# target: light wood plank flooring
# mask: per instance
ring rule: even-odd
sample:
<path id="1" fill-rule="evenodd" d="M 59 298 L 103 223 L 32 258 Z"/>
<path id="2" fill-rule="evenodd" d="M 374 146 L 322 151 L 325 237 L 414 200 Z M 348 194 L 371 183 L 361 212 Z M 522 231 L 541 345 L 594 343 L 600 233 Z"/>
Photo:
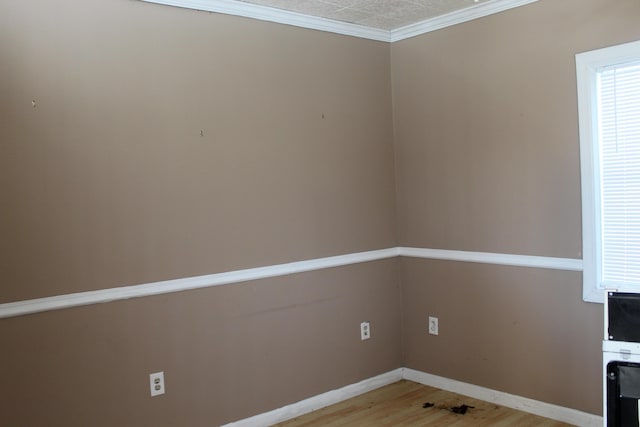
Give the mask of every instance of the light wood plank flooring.
<path id="1" fill-rule="evenodd" d="M 513 426 L 522 427 L 547 427 L 570 426 L 567 424 L 471 398 L 405 380 L 398 382 L 288 421 L 275 425 L 281 427 L 310 427 L 315 426 L 332 427 L 345 426 L 356 427 L 447 426 L 462 427 L 467 426 L 480 427 L 484 426 L 499 427 Z M 464 415 L 452 412 L 451 408 L 463 405 L 472 406 Z M 433 407 L 423 409 L 423 403 L 434 403 Z"/>

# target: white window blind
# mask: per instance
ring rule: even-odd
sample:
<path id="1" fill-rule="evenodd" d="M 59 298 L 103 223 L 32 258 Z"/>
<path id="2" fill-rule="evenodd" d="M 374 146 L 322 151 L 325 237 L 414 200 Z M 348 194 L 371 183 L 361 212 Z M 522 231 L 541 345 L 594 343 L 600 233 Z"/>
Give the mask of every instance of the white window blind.
<path id="1" fill-rule="evenodd" d="M 617 288 L 624 286 L 637 286 L 640 291 L 640 62 L 602 68 L 598 73 L 598 134 L 599 146 L 600 190 L 601 286 Z"/>
<path id="2" fill-rule="evenodd" d="M 604 289 L 615 289 L 625 292 L 640 292 L 640 40 L 576 54 L 576 68 L 580 141 L 582 216 L 583 300 L 593 302 L 604 302 Z"/>

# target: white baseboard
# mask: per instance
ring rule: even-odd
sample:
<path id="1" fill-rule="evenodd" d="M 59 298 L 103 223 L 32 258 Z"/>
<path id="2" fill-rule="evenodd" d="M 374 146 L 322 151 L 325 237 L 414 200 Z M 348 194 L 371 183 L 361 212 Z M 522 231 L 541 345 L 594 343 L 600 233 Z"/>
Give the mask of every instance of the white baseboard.
<path id="1" fill-rule="evenodd" d="M 403 368 L 403 378 L 412 381 L 485 401 L 567 423 L 582 427 L 602 427 L 603 423 L 602 417 L 573 409 L 559 406 L 474 385 L 426 373 L 408 368 Z"/>
<path id="2" fill-rule="evenodd" d="M 504 406 L 548 418 L 582 427 L 603 427 L 603 417 L 576 410 L 494 390 L 426 373 L 408 368 L 399 368 L 366 380 L 331 391 L 288 405 L 284 407 L 245 419 L 226 424 L 220 427 L 255 427 L 271 425 L 291 419 L 393 383 L 403 379 Z"/>
<path id="3" fill-rule="evenodd" d="M 221 427 L 249 427 L 268 426 L 300 416 L 305 414 L 334 404 L 398 381 L 402 380 L 402 367 L 398 369 L 334 390 L 294 403 L 272 411 L 256 415 L 252 417 L 226 424 Z"/>

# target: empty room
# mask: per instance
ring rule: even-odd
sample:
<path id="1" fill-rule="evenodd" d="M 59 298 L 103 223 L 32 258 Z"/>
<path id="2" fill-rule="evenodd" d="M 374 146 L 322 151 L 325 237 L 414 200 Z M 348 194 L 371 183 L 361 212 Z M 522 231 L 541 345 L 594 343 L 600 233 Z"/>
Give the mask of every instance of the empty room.
<path id="1" fill-rule="evenodd" d="M 576 64 L 593 52 L 640 41 L 640 0 L 307 0 L 301 1 L 149 0 L 0 0 L 0 426 L 268 426 L 399 382 L 438 389 L 567 424 L 596 427 L 606 421 L 603 385 L 604 287 L 589 282 L 585 226 L 585 117 Z M 427 406 L 428 397 L 414 396 L 420 417 L 446 409 Z M 483 413 L 476 403 L 467 414 L 447 414 L 457 421 Z M 398 426 L 389 413 L 377 425 Z M 405 425 L 431 425 L 426 420 Z"/>

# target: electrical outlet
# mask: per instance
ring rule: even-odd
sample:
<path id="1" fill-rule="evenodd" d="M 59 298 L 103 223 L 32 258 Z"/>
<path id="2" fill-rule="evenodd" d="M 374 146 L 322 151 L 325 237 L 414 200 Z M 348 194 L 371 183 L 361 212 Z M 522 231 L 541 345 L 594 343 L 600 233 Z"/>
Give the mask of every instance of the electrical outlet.
<path id="1" fill-rule="evenodd" d="M 165 389 L 164 372 L 158 372 L 150 374 L 150 387 L 151 397 L 155 396 L 160 395 L 165 393 Z"/>
<path id="2" fill-rule="evenodd" d="M 370 339 L 371 335 L 370 324 L 369 322 L 363 322 L 360 324 L 361 336 L 361 340 L 366 340 Z"/>
<path id="3" fill-rule="evenodd" d="M 429 334 L 436 335 L 438 335 L 439 326 L 438 323 L 438 318 L 436 317 L 429 316 L 428 321 L 428 328 Z"/>

